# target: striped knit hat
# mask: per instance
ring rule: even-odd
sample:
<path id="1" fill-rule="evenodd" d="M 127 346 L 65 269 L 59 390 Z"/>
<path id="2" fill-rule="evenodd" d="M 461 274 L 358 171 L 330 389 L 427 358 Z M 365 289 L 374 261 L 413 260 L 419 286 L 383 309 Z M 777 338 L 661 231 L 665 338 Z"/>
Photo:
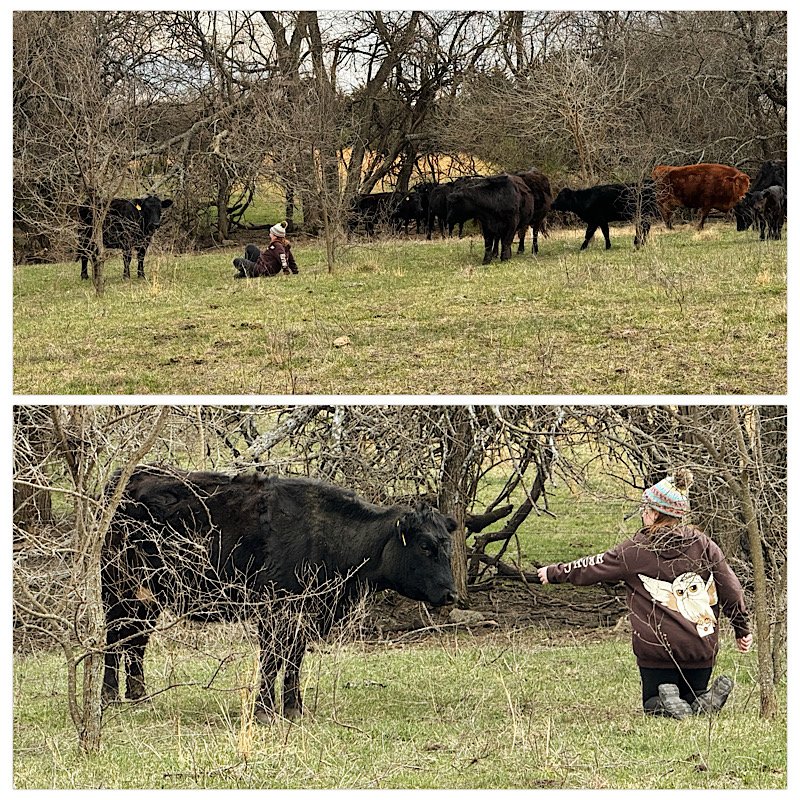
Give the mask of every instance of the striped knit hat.
<path id="1" fill-rule="evenodd" d="M 277 223 L 270 228 L 270 234 L 274 235 L 278 237 L 285 237 L 286 231 L 287 221 L 282 223 Z"/>
<path id="2" fill-rule="evenodd" d="M 693 482 L 693 477 L 691 471 L 686 466 L 675 470 L 674 476 L 668 476 L 654 485 L 644 490 L 642 498 L 642 504 L 668 516 L 680 518 L 689 512 L 688 490 Z"/>

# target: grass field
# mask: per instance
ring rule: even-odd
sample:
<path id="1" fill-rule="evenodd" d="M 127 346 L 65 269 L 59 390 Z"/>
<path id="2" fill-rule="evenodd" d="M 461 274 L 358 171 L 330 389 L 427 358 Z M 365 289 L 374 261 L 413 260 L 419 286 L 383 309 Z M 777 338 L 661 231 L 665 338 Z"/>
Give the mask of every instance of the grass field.
<path id="1" fill-rule="evenodd" d="M 334 273 L 328 275 L 321 246 L 301 239 L 294 246 L 301 275 L 271 280 L 233 281 L 232 249 L 192 255 L 151 252 L 146 281 L 122 282 L 119 258 L 106 264 L 107 288 L 102 299 L 79 276 L 77 263 L 21 266 L 14 271 L 14 392 L 21 394 L 639 394 L 772 394 L 786 391 L 786 242 L 761 242 L 750 232 L 738 235 L 730 224 L 716 222 L 701 234 L 686 226 L 671 232 L 656 228 L 646 249 L 633 251 L 631 227 L 615 228 L 610 252 L 598 241 L 581 254 L 579 230 L 557 231 L 543 241 L 539 256 L 515 255 L 512 261 L 481 267 L 482 240 L 391 240 L 349 247 Z"/>
<path id="2" fill-rule="evenodd" d="M 733 675 L 737 688 L 723 711 L 717 716 L 680 721 L 644 717 L 640 709 L 639 683 L 626 632 L 601 629 L 593 632 L 535 629 L 480 637 L 451 631 L 418 643 L 325 645 L 308 656 L 304 675 L 306 715 L 297 725 L 281 720 L 270 726 L 253 726 L 242 712 L 254 652 L 232 628 L 220 639 L 220 627 L 192 635 L 193 648 L 154 640 L 147 657 L 151 692 L 181 683 L 144 704 L 115 706 L 105 713 L 102 751 L 89 757 L 79 754 L 64 701 L 64 676 L 57 653 L 16 658 L 14 676 L 14 783 L 17 788 L 626 788 L 768 789 L 786 787 L 786 716 L 766 723 L 758 717 L 758 690 L 753 681 L 756 656 L 733 654 L 729 632 L 716 671 Z M 208 688 L 222 657 L 232 652 L 237 656 L 224 662 Z"/>

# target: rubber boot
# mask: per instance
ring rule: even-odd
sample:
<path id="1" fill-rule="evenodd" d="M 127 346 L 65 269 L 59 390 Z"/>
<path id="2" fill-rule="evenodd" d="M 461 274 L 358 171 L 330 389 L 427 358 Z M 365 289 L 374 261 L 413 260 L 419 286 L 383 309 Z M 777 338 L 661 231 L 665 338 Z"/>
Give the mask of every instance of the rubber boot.
<path id="1" fill-rule="evenodd" d="M 666 715 L 676 719 L 683 719 L 692 715 L 692 709 L 688 702 L 681 698 L 679 690 L 677 686 L 673 684 L 663 684 L 658 687 L 659 697 Z"/>
<path id="2" fill-rule="evenodd" d="M 733 680 L 727 676 L 720 676 L 715 679 L 710 689 L 698 696 L 690 706 L 694 714 L 705 714 L 721 710 L 728 698 L 733 687 Z"/>

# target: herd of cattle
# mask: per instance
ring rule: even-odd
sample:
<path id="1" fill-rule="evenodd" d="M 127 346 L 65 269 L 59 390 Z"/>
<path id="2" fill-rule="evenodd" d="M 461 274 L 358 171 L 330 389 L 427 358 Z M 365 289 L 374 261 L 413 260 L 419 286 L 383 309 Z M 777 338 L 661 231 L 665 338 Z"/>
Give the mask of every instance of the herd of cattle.
<path id="1" fill-rule="evenodd" d="M 552 211 L 572 212 L 587 224 L 582 250 L 587 247 L 598 227 L 604 235 L 606 249 L 611 247 L 608 223 L 618 221 L 634 222 L 636 227 L 634 242 L 636 248 L 645 243 L 653 219 L 662 219 L 670 229 L 675 209 L 682 207 L 700 210 L 699 226 L 701 230 L 711 210 L 734 211 L 739 231 L 759 223 L 762 238 L 780 238 L 786 214 L 786 161 L 765 161 L 751 185 L 749 176 L 733 167 L 719 164 L 697 164 L 685 166 L 655 166 L 651 179 L 638 183 L 603 184 L 584 189 L 562 189 L 554 199 L 548 177 L 538 170 L 485 177 L 464 177 L 444 184 L 421 183 L 405 194 L 387 192 L 360 196 L 355 201 L 347 223 L 351 231 L 360 228 L 371 235 L 380 221 L 388 222 L 396 231 L 403 230 L 407 233 L 411 222 L 430 239 L 437 226 L 442 235 L 472 219 L 477 221 L 484 235 L 484 264 L 499 254 L 502 261 L 510 258 L 513 238 L 519 236 L 518 252 L 523 252 L 526 230 L 531 228 L 534 253 L 538 252 L 538 234 L 542 231 L 547 214 Z"/>
<path id="2" fill-rule="evenodd" d="M 102 594 L 107 623 L 103 699 L 107 705 L 120 699 L 119 667 L 124 663 L 126 699 L 139 700 L 145 697 L 144 652 L 161 612 L 167 609 L 194 621 L 253 620 L 258 631 L 261 676 L 254 717 L 260 722 L 270 722 L 278 712 L 290 719 L 302 715 L 300 670 L 308 641 L 325 635 L 369 591 L 392 589 L 407 597 L 441 607 L 456 601 L 451 561 L 451 536 L 457 522 L 426 504 L 377 506 L 342 488 L 306 478 L 193 472 L 144 465 L 136 469 L 126 484 L 102 550 Z M 282 711 L 276 706 L 275 683 L 283 671 Z M 108 490 L 115 491 L 119 474 Z"/>
<path id="3" fill-rule="evenodd" d="M 491 176 L 464 177 L 442 184 L 420 183 L 407 193 L 387 192 L 356 196 L 347 217 L 348 231 L 362 230 L 371 236 L 381 222 L 408 233 L 411 222 L 430 239 L 435 228 L 451 236 L 456 225 L 461 235 L 465 222 L 475 219 L 484 235 L 484 265 L 498 255 L 502 261 L 510 258 L 514 236 L 519 237 L 518 252 L 524 252 L 526 232 L 530 227 L 533 253 L 538 253 L 538 238 L 549 212 L 572 212 L 587 224 L 582 250 L 586 248 L 599 227 L 604 237 L 606 249 L 611 247 L 608 222 L 622 221 L 635 223 L 634 247 L 645 244 L 653 219 L 661 218 L 670 229 L 676 208 L 699 209 L 701 230 L 710 210 L 733 211 L 739 232 L 758 223 L 761 238 L 780 239 L 786 215 L 786 161 L 765 160 L 752 183 L 748 175 L 731 166 L 719 164 L 696 164 L 685 166 L 655 166 L 651 181 L 604 184 L 585 189 L 562 188 L 554 199 L 549 178 L 537 169 Z M 133 250 L 137 251 L 139 277 L 144 277 L 144 255 L 161 222 L 162 210 L 172 205 L 172 200 L 149 196 L 132 200 L 115 198 L 108 206 L 103 225 L 103 246 L 123 252 L 123 277 L 129 278 Z M 96 271 L 97 248 L 92 238 L 93 210 L 88 204 L 79 209 L 79 256 L 82 265 L 81 278 L 88 279 L 87 263 L 91 259 Z"/>

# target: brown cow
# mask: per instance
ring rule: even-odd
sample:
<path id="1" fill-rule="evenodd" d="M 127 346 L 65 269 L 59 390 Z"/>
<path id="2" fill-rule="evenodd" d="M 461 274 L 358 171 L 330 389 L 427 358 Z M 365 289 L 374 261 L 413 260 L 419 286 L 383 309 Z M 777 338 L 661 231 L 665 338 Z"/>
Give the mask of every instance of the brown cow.
<path id="1" fill-rule="evenodd" d="M 749 189 L 750 177 L 734 167 L 721 164 L 706 164 L 702 163 L 685 166 L 671 166 L 659 165 L 653 169 L 652 176 L 656 185 L 656 194 L 658 206 L 667 227 L 671 228 L 672 215 L 678 207 L 696 208 L 701 210 L 698 230 L 702 229 L 706 218 L 712 208 L 722 211 L 727 211 L 734 207 Z"/>

